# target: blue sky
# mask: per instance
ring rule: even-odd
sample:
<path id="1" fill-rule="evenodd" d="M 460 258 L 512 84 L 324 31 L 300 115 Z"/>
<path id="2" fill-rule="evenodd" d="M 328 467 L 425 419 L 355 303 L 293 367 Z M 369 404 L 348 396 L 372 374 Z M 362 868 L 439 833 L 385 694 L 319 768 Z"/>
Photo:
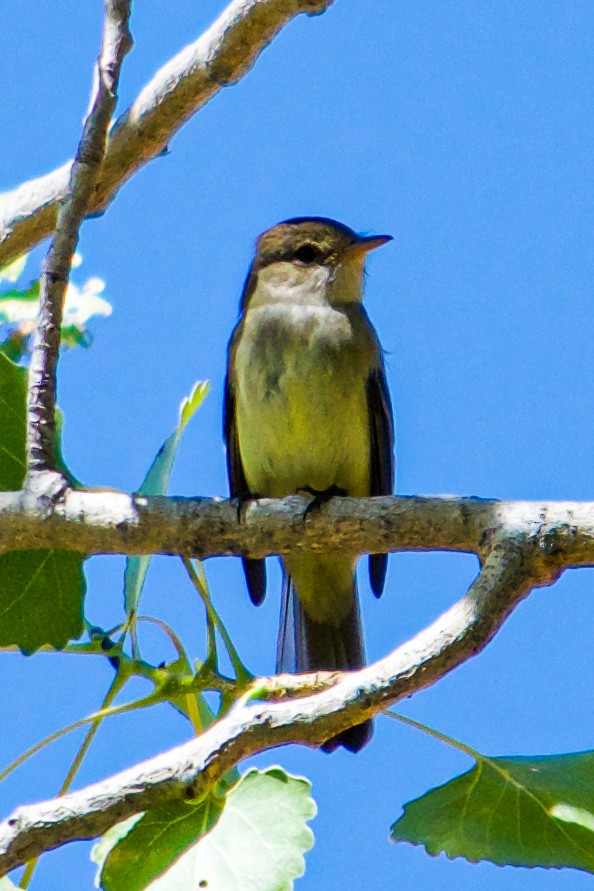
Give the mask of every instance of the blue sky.
<path id="1" fill-rule="evenodd" d="M 64 453 L 76 476 L 89 485 L 137 488 L 156 450 L 175 424 L 178 403 L 198 377 L 212 380 L 211 394 L 184 436 L 170 492 L 213 495 L 227 492 L 220 421 L 225 352 L 254 239 L 261 230 L 288 216 L 323 213 L 362 231 L 393 233 L 394 241 L 370 258 L 366 304 L 385 348 L 397 424 L 398 491 L 403 494 L 450 493 L 508 498 L 591 499 L 594 473 L 594 313 L 592 121 L 594 117 L 594 7 L 589 0 L 516 2 L 338 0 L 325 16 L 295 20 L 271 45 L 242 83 L 219 94 L 172 142 L 169 156 L 157 159 L 126 185 L 104 217 L 84 224 L 80 246 L 86 274 L 104 277 L 114 315 L 94 324 L 94 347 L 70 352 L 61 361 L 59 399 L 65 414 Z M 388 830 L 402 803 L 469 766 L 465 758 L 385 718 L 377 721 L 374 742 L 356 758 L 288 748 L 256 759 L 259 765 L 277 763 L 311 778 L 319 810 L 306 875 L 296 886 L 303 891 L 370 888 L 580 891 L 591 880 L 576 871 L 513 870 L 430 858 L 417 848 L 389 845 Z M 570 571 L 555 586 L 532 592 L 481 656 L 400 707 L 402 711 L 489 754 L 543 754 L 594 748 L 594 721 L 591 702 L 592 570 Z M 71 156 L 78 139 L 101 28 L 101 3 L 37 2 L 33 8 L 7 3 L 0 8 L 2 163 L 0 191 L 52 169 Z M 1 765 L 44 735 L 98 707 L 112 673 L 91 658 L 3 656 Z M 461 595 L 477 570 L 469 555 L 393 555 L 384 599 L 376 603 L 362 580 L 368 656 L 377 659 L 422 628 Z M 122 111 L 158 66 L 201 32 L 223 6 L 222 2 L 136 2 L 131 23 L 136 47 L 124 65 L 120 96 Z M 247 664 L 258 673 L 273 669 L 278 603 L 276 570 L 266 604 L 257 611 L 248 602 L 237 559 L 216 559 L 206 565 L 215 600 Z M 165 709 L 118 719 L 104 726 L 78 778 L 89 783 L 189 737 L 189 726 Z M 183 631 L 192 656 L 201 654 L 201 612 L 176 560 L 159 558 L 150 571 L 142 608 Z M 18 802 L 54 795 L 78 742 L 70 737 L 25 766 L 3 787 L 2 814 Z M 90 617 L 106 626 L 121 619 L 122 558 L 102 557 L 88 562 Z M 93 884 L 87 844 L 77 844 L 45 857 L 32 888 L 79 889 Z M 170 655 L 159 636 L 146 633 L 146 656 L 158 660 Z"/>

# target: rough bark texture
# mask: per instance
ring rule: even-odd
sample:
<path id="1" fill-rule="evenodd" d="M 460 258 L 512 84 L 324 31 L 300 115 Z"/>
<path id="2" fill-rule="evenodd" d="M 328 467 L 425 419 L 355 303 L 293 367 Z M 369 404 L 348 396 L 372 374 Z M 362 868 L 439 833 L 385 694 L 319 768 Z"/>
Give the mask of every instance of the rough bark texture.
<path id="1" fill-rule="evenodd" d="M 438 550 L 476 553 L 480 557 L 489 552 L 494 538 L 504 535 L 511 541 L 528 542 L 533 558 L 552 568 L 594 565 L 594 502 L 519 502 L 448 496 L 337 498 L 304 520 L 307 499 L 295 495 L 278 501 L 268 499 L 250 503 L 238 519 L 237 505 L 222 499 L 138 496 L 107 489 L 103 490 L 65 490 L 55 503 L 32 504 L 18 492 L 0 493 L 0 552 L 37 547 L 63 548 L 87 555 L 105 553 L 186 555 L 203 558 L 233 554 L 254 557 L 286 553 L 300 549 L 326 551 L 333 547 L 353 553 Z"/>
<path id="2" fill-rule="evenodd" d="M 101 51 L 94 74 L 93 90 L 89 110 L 84 123 L 82 137 L 71 169 L 65 196 L 58 210 L 55 230 L 44 265 L 40 288 L 40 307 L 30 363 L 27 414 L 27 470 L 30 484 L 34 475 L 55 470 L 55 440 L 56 372 L 59 351 L 63 304 L 70 273 L 72 258 L 77 246 L 80 227 L 92 199 L 105 153 L 108 126 L 116 105 L 118 81 L 122 63 L 132 44 L 128 27 L 131 0 L 105 0 L 105 21 Z M 56 473 L 46 482 L 53 491 L 56 487 Z M 39 481 L 32 487 L 37 490 Z"/>

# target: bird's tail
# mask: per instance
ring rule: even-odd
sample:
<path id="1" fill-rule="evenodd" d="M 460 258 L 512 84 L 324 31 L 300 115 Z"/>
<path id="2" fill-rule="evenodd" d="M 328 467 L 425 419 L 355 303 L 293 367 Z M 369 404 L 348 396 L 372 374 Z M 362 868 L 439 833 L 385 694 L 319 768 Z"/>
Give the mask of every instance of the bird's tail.
<path id="1" fill-rule="evenodd" d="M 290 576 L 284 571 L 279 634 L 277 648 L 277 672 L 304 672 L 322 670 L 334 670 L 357 669 L 365 665 L 365 658 L 358 596 L 355 588 L 350 611 L 340 623 L 318 622 L 311 618 L 304 609 L 296 592 Z M 323 744 L 324 751 L 330 752 L 341 745 L 353 752 L 360 751 L 372 736 L 372 721 L 368 720 L 344 731 Z"/>

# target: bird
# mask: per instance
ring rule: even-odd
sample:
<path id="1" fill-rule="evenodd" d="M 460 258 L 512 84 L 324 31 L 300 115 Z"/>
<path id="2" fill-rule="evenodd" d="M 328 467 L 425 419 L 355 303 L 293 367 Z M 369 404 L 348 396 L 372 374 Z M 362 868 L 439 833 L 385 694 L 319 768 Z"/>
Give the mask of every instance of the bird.
<path id="1" fill-rule="evenodd" d="M 228 344 L 223 423 L 230 494 L 242 504 L 252 498 L 278 498 L 306 492 L 314 496 L 307 509 L 315 508 L 334 495 L 355 497 L 388 495 L 394 492 L 394 422 L 382 347 L 363 304 L 365 255 L 393 239 L 387 235 L 360 235 L 347 226 L 329 218 L 311 216 L 288 219 L 261 233 L 243 288 L 238 319 Z M 355 571 L 358 557 L 336 551 L 286 554 L 282 557 L 283 579 L 280 625 L 277 649 L 277 671 L 347 670 L 361 668 L 366 662 Z M 357 753 L 372 736 L 372 723 L 369 719 L 328 739 L 321 748 L 329 752 L 340 746 Z M 243 565 L 250 599 L 258 606 L 266 594 L 265 560 L 243 557 Z M 378 598 L 384 590 L 388 554 L 373 554 L 368 556 L 371 588 Z"/>

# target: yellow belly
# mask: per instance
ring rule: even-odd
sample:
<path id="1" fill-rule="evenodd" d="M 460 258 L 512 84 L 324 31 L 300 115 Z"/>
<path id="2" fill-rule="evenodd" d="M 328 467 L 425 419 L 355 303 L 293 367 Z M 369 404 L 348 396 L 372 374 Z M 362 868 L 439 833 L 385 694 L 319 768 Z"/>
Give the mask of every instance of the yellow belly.
<path id="1" fill-rule="evenodd" d="M 236 355 L 237 401 L 236 405 L 238 438 L 242 463 L 250 490 L 266 497 L 283 497 L 307 485 L 321 491 L 335 484 L 354 497 L 369 494 L 370 464 L 369 422 L 366 395 L 369 357 L 353 341 L 351 326 L 343 315 L 328 307 L 299 308 L 294 313 L 284 313 L 276 307 L 249 313 Z"/>

